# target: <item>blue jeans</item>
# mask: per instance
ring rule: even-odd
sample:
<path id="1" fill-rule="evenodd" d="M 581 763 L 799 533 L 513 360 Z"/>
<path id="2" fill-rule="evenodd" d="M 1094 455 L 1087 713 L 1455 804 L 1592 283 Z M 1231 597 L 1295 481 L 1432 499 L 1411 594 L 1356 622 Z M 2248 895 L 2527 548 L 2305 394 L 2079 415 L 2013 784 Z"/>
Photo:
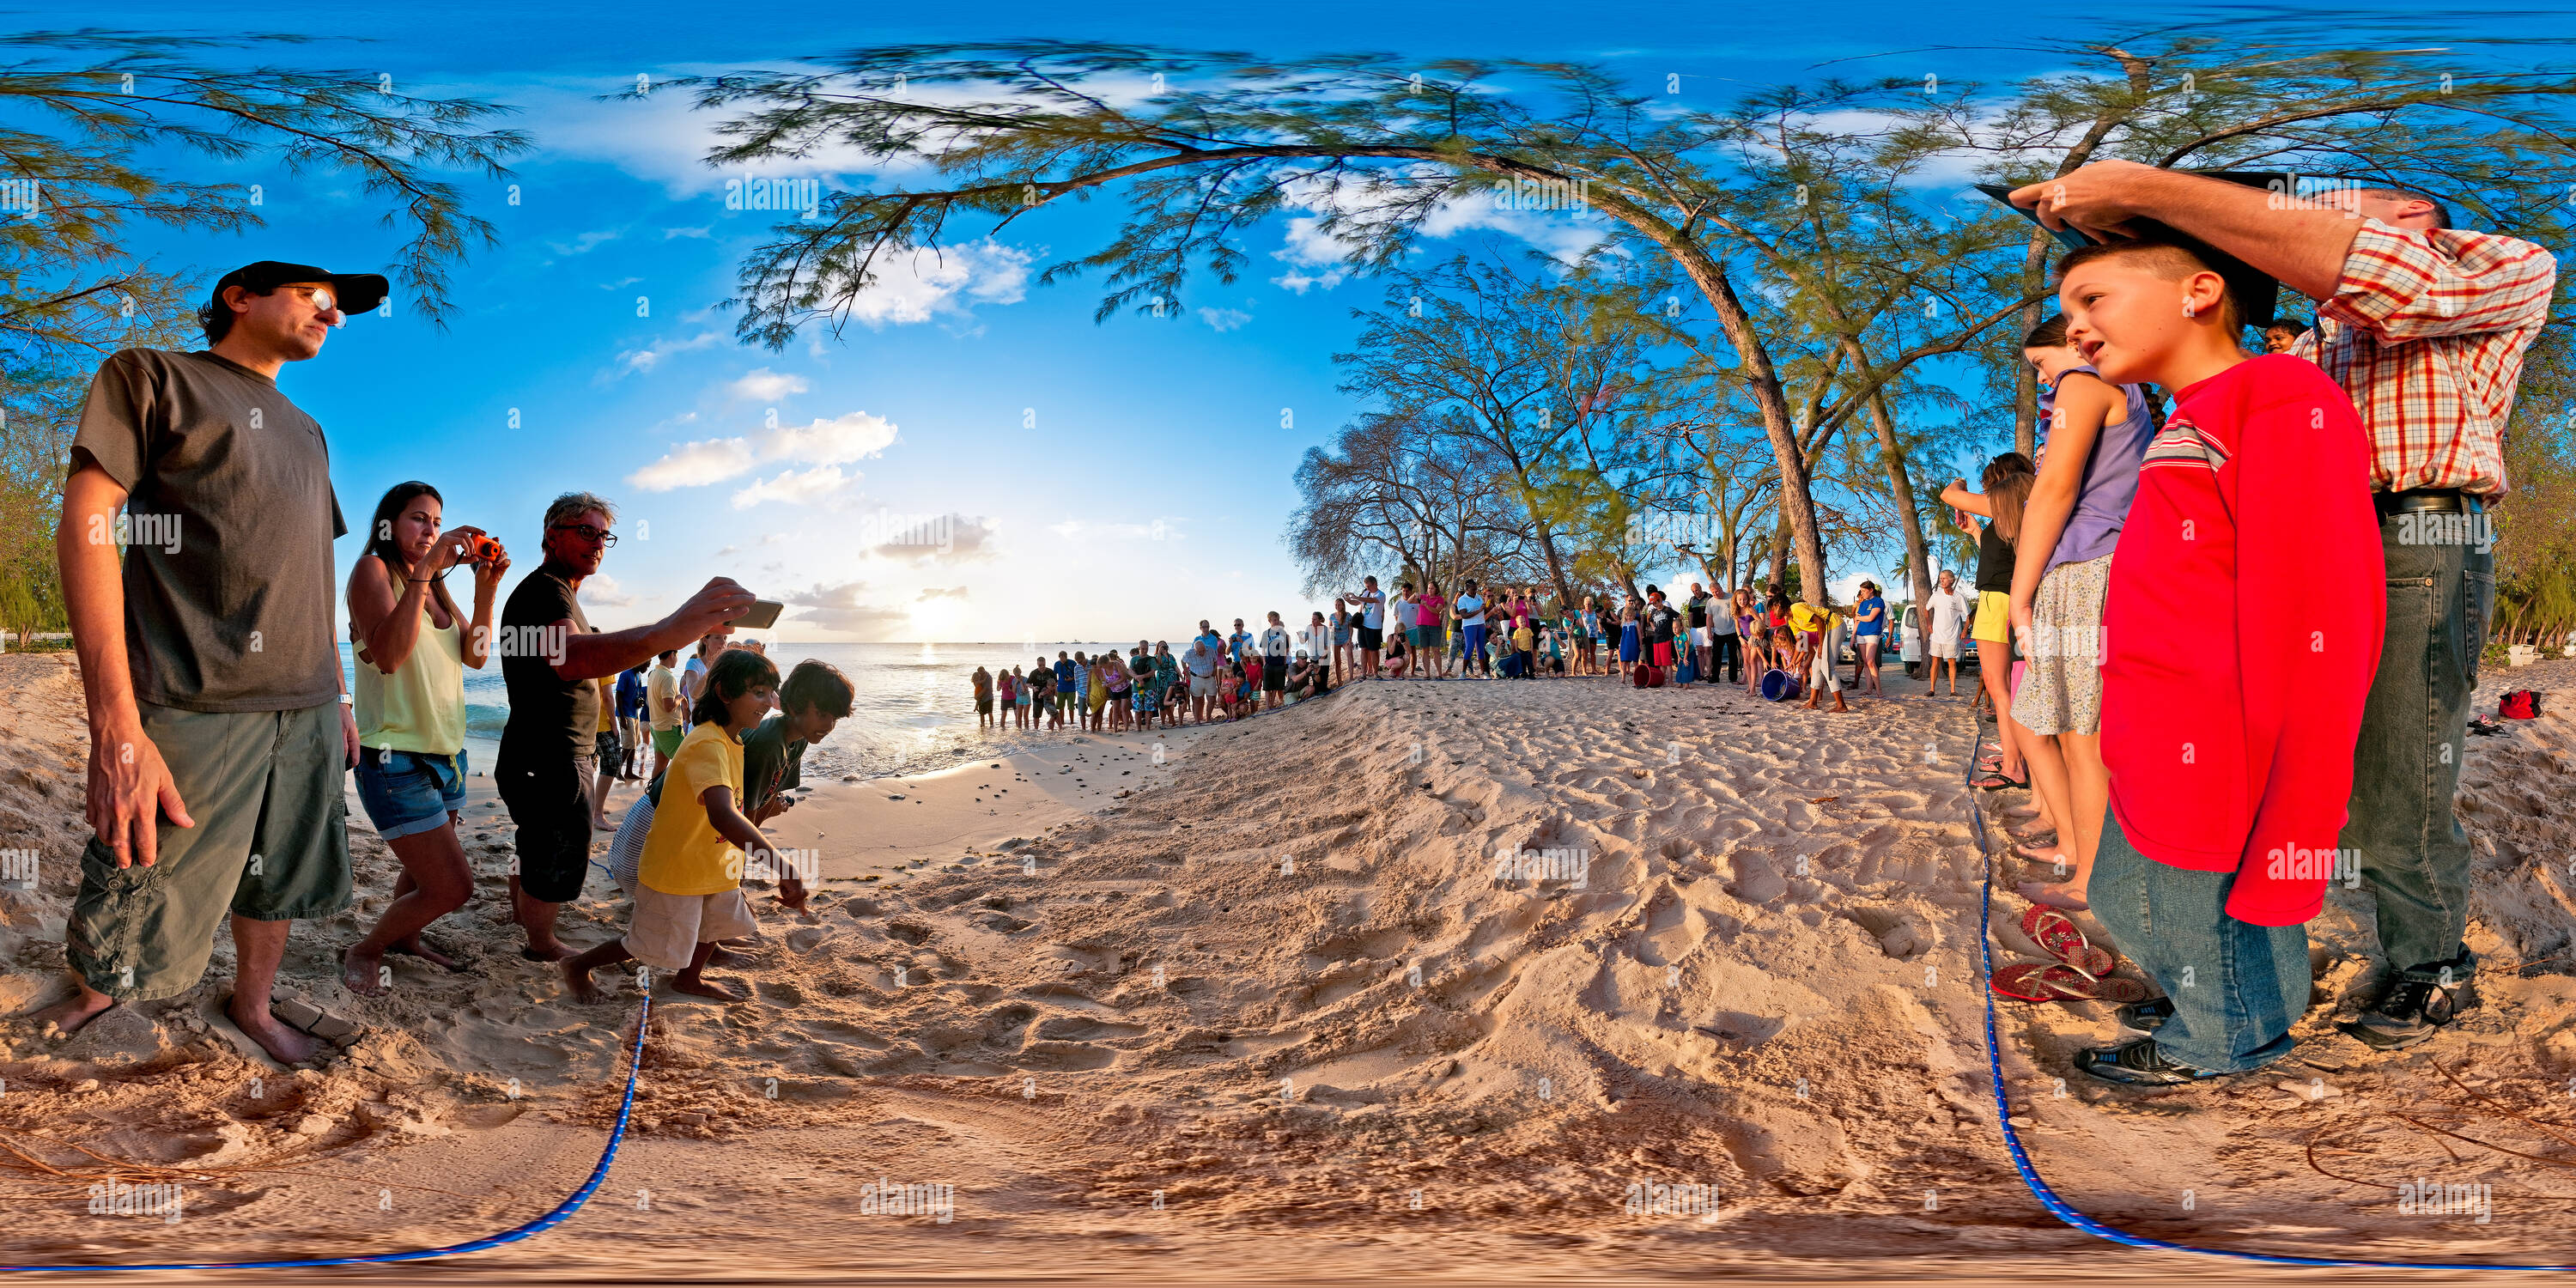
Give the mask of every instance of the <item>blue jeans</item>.
<path id="1" fill-rule="evenodd" d="M 434 830 L 449 823 L 449 813 L 462 810 L 465 802 L 466 753 L 461 750 L 451 757 L 370 747 L 362 748 L 356 778 L 361 804 L 381 838 L 387 841 Z"/>
<path id="2" fill-rule="evenodd" d="M 1487 628 L 1484 624 L 1467 624 L 1463 630 L 1463 645 L 1465 653 L 1465 665 L 1461 673 L 1472 670 L 1483 670 L 1490 674 L 1490 668 L 1484 647 Z"/>
<path id="3" fill-rule="evenodd" d="M 2381 518 L 2387 606 L 2379 669 L 2369 692 L 2356 745 L 2354 780 L 2341 845 L 2359 851 L 2361 879 L 2375 897 L 2377 935 L 2390 966 L 2399 970 L 2453 960 L 2462 953 L 2472 848 L 2453 808 L 2468 718 L 2494 592 L 2493 555 L 2470 545 L 2400 540 L 2422 527 L 2385 513 Z"/>
<path id="4" fill-rule="evenodd" d="M 2147 858 L 2126 841 L 2114 811 L 2108 809 L 2087 896 L 2093 910 L 2117 943 L 2173 1001 L 2174 1013 L 2154 1035 L 2160 1051 L 2169 1059 L 2199 1070 L 2231 1073 L 2255 1069 L 2284 1057 L 2296 1046 L 2288 1031 L 2308 1008 L 2312 980 L 2304 925 L 2265 927 L 2233 919 L 2223 911 L 2235 873 L 2183 870 Z"/>

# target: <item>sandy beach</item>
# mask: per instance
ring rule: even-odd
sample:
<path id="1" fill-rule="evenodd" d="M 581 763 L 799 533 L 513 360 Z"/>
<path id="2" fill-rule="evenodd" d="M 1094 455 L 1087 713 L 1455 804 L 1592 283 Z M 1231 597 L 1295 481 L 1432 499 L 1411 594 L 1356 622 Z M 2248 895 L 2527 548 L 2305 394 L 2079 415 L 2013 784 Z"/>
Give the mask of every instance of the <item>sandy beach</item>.
<path id="1" fill-rule="evenodd" d="M 1983 1280 L 2086 1259 L 2106 1274 L 2212 1277 L 2201 1262 L 2117 1250 L 2050 1218 L 2015 1176 L 1990 1105 L 1976 932 L 1984 869 L 1961 772 L 1980 730 L 1969 706 L 1899 677 L 1845 716 L 1767 705 L 1727 686 L 1639 691 L 1613 680 L 1361 684 L 1243 725 L 1119 737 L 1081 736 L 916 777 L 823 783 L 770 830 L 824 864 L 810 916 L 759 899 L 763 938 L 738 1005 L 658 993 L 631 1141 L 596 1201 L 556 1231 L 420 1274 L 627 1282 L 707 1274 L 757 1249 L 765 1282 L 854 1277 L 1335 1281 L 1405 1272 L 1479 1282 L 1705 1277 Z M 475 779 L 465 829 L 483 897 L 430 933 L 475 960 L 457 975 L 398 958 L 388 997 L 345 994 L 335 958 L 381 907 L 395 868 L 351 802 L 360 908 L 295 932 L 280 986 L 360 1022 L 368 1033 L 322 1070 L 278 1070 L 220 1017 L 230 943 L 195 993 L 113 1013 L 65 1041 L 0 1018 L 0 1135 L 60 1165 L 71 1141 L 112 1158 L 195 1167 L 184 1224 L 99 1216 L 40 1196 L 80 1179 L 7 1172 L 8 1260 L 57 1264 L 342 1254 L 458 1242 L 535 1216 L 580 1182 L 614 1112 L 636 997 L 574 1006 L 548 968 L 518 959 L 499 890 L 510 865 L 508 821 Z M 2567 1105 L 2576 1066 L 2576 719 L 2556 711 L 2468 744 L 2462 813 L 2480 850 L 2471 930 L 2488 1004 L 2436 1044 L 2375 1055 L 2330 1028 L 2368 979 L 2366 917 L 2341 889 L 2311 929 L 2319 986 L 2296 1057 L 2263 1076 L 2151 1094 L 2080 1085 L 2066 1057 L 2117 1033 L 2107 1006 L 2006 1007 L 1998 1017 L 2020 1138 L 2061 1196 L 2114 1225 L 2178 1241 L 2324 1257 L 2561 1259 L 2576 1127 Z M 78 873 L 83 736 L 72 664 L 62 654 L 0 657 L 0 846 L 39 852 L 36 888 L 0 892 L 0 1016 L 18 1016 L 58 994 L 63 919 Z M 2418 1176 L 2492 1184 L 2492 1220 L 2397 1215 L 2396 1186 Z M 564 927 L 576 945 L 617 934 L 624 902 L 598 872 Z M 948 1216 L 874 1214 L 863 1185 L 948 1185 Z M 2509 686 L 2576 691 L 2576 662 L 2489 672 L 2479 705 Z M 2033 955 L 1998 897 L 1997 963 Z"/>

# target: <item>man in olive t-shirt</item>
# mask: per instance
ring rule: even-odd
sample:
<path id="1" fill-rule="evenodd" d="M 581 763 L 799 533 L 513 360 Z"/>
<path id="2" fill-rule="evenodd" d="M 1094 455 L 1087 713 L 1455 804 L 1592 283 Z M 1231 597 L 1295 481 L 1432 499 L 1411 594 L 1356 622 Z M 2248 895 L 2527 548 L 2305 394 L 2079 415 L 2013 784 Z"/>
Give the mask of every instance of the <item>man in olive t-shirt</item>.
<path id="1" fill-rule="evenodd" d="M 96 832 L 82 854 L 80 887 L 64 933 L 75 993 L 38 1018 L 67 1033 L 119 1002 L 175 998 L 198 984 L 227 911 L 238 960 L 227 1013 L 239 1029 L 284 1064 L 310 1059 L 319 1043 L 270 1012 L 273 986 L 293 919 L 329 916 L 351 901 L 342 774 L 357 758 L 357 727 L 344 703 L 335 638 L 333 540 L 344 533 L 322 428 L 276 387 L 283 364 L 317 357 L 331 329 L 382 300 L 385 279 L 263 260 L 224 276 L 199 316 L 210 347 L 194 354 L 138 349 L 115 353 L 93 377 L 72 449 L 56 549 L 84 687 L 91 740 L 86 813 Z"/>

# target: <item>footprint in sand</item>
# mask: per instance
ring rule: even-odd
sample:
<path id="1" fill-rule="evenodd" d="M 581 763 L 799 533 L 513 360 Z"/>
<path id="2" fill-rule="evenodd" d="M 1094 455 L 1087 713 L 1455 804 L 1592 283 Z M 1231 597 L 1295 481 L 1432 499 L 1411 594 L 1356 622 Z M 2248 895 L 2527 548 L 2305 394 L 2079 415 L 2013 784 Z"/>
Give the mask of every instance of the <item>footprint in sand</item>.
<path id="1" fill-rule="evenodd" d="M 1861 905 L 1845 909 L 1842 914 L 1868 932 L 1888 956 L 1897 960 L 1911 960 L 1939 946 L 1937 932 L 1914 913 L 1902 909 L 1875 905 Z"/>

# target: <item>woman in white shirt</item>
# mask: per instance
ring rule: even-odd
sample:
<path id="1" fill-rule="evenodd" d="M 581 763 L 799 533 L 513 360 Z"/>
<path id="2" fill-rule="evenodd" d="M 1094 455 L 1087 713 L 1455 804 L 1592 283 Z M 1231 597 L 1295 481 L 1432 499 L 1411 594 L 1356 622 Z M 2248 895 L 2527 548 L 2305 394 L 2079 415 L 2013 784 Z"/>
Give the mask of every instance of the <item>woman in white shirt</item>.
<path id="1" fill-rule="evenodd" d="M 1291 638 L 1277 611 L 1267 613 L 1267 624 L 1258 641 L 1262 660 L 1261 680 L 1264 708 L 1275 708 L 1283 703 L 1289 658 L 1291 650 Z"/>
<path id="2" fill-rule="evenodd" d="M 1303 650 L 1313 665 L 1316 692 L 1320 693 L 1330 681 L 1330 663 L 1333 632 L 1323 612 L 1315 611 L 1304 633 Z"/>

